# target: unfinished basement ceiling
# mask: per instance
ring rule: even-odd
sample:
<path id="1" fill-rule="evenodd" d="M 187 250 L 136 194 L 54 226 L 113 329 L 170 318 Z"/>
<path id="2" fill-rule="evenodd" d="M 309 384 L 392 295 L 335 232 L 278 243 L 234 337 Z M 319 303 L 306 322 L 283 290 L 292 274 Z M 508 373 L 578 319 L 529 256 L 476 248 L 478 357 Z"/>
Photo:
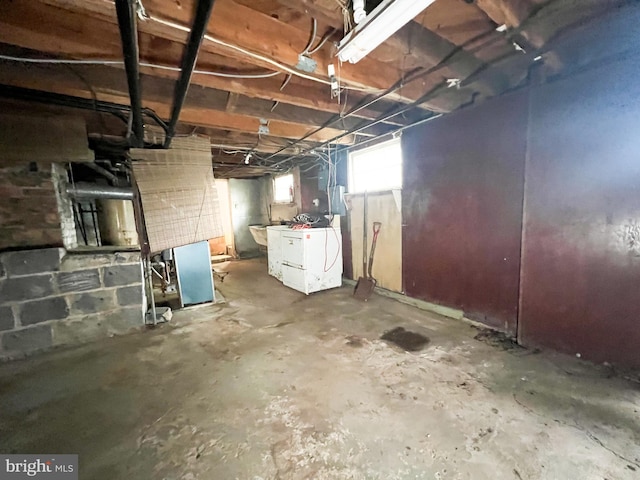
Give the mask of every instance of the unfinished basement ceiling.
<path id="1" fill-rule="evenodd" d="M 628 4 L 628 0 L 438 0 L 358 64 L 338 63 L 335 46 L 345 34 L 345 0 L 216 0 L 198 58 L 195 72 L 177 128 L 176 134 L 198 133 L 211 137 L 213 161 L 217 176 L 254 176 L 299 164 L 317 161 L 310 151 L 331 144 L 353 145 L 441 113 L 446 113 L 528 84 L 531 65 L 544 64 L 546 76 L 562 72 L 567 66 L 564 55 L 554 51 L 554 45 L 564 34 L 609 10 Z M 68 114 L 72 107 L 53 103 L 51 93 L 129 106 L 130 101 L 115 3 L 110 0 L 16 0 L 0 3 L 0 89 L 4 110 L 25 112 L 51 110 Z M 194 22 L 197 0 L 141 0 L 137 24 L 141 66 L 142 105 L 166 121 L 171 115 L 175 85 L 188 37 L 186 30 Z M 96 140 L 125 135 L 127 124 L 97 110 L 84 112 L 91 137 Z M 334 63 L 341 88 L 340 96 L 332 98 L 327 68 Z M 33 63 L 23 59 L 93 60 L 97 64 Z M 301 52 L 313 60 L 310 73 L 298 69 Z M 249 166 L 244 163 L 247 152 L 253 152 Z"/>

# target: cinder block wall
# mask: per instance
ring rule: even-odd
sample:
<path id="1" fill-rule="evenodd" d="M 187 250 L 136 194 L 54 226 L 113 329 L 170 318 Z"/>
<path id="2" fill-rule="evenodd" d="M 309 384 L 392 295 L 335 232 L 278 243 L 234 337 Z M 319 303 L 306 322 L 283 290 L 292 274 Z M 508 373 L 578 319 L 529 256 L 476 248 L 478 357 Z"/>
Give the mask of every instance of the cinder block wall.
<path id="1" fill-rule="evenodd" d="M 60 248 L 41 249 L 0 253 L 0 358 L 11 358 L 61 345 L 79 344 L 97 338 L 126 332 L 144 325 L 143 308 L 144 303 L 143 275 L 139 252 L 99 253 L 69 253 Z"/>

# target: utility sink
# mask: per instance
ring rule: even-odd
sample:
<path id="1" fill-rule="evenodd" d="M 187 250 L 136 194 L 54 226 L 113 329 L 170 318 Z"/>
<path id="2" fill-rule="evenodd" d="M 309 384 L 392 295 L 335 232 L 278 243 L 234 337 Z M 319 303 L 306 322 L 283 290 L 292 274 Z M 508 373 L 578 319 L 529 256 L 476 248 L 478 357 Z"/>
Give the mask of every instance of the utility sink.
<path id="1" fill-rule="evenodd" d="M 250 225 L 249 228 L 252 235 L 256 243 L 263 246 L 267 247 L 267 230 L 266 226 L 262 225 Z"/>

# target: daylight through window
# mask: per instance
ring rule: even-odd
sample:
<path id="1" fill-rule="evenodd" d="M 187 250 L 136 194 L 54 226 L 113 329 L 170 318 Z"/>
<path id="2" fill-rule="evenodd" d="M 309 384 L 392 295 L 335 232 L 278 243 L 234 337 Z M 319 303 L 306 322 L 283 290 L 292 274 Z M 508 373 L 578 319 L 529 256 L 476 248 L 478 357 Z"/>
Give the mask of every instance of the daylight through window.
<path id="1" fill-rule="evenodd" d="M 354 193 L 398 189 L 402 187 L 402 152 L 400 139 L 396 139 L 368 148 L 352 152 L 349 156 L 349 192 Z"/>
<path id="2" fill-rule="evenodd" d="M 294 199 L 294 179 L 293 174 L 288 174 L 275 177 L 274 182 L 274 203 L 292 203 Z"/>

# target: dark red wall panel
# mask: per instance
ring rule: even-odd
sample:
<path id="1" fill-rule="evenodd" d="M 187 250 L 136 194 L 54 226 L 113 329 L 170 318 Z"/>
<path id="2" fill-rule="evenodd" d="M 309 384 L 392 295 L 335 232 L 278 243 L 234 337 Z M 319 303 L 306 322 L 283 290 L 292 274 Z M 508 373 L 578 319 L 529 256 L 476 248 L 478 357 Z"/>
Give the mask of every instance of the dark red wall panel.
<path id="1" fill-rule="evenodd" d="M 403 214 L 403 278 L 405 291 L 410 296 L 464 310 L 467 316 L 512 333 L 516 331 L 518 294 L 527 113 L 527 93 L 518 93 L 488 102 L 478 107 L 458 112 L 405 132 L 402 139 L 404 162 Z"/>
<path id="2" fill-rule="evenodd" d="M 612 361 L 640 367 L 640 82 L 635 80 L 640 69 L 640 58 L 635 58 L 534 89 L 532 94 L 529 148 L 530 152 L 526 168 L 525 233 L 523 247 L 523 267 L 519 338 L 524 344 L 549 346 L 596 361 Z"/>

